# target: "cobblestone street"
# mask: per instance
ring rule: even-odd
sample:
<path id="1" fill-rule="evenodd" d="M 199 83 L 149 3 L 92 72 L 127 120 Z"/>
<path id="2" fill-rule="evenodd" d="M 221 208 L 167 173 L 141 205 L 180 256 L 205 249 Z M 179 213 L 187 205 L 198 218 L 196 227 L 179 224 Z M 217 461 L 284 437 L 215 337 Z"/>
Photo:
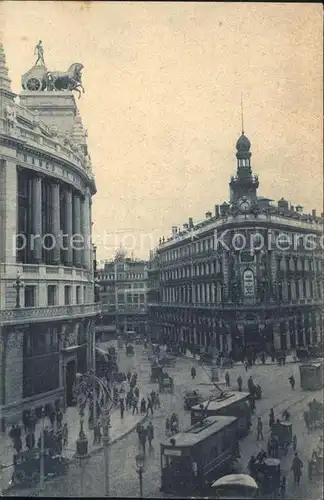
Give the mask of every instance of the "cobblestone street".
<path id="1" fill-rule="evenodd" d="M 299 489 L 294 487 L 290 470 L 292 458 L 292 449 L 282 461 L 282 470 L 287 476 L 287 498 L 307 498 L 314 500 L 321 498 L 321 484 L 316 478 L 309 484 L 307 477 L 307 460 L 318 440 L 319 430 L 313 431 L 310 435 L 306 434 L 302 413 L 308 401 L 316 397 L 321 398 L 320 392 L 302 392 L 299 387 L 298 364 L 291 363 L 281 367 L 274 365 L 256 365 L 246 373 L 243 365 L 236 365 L 230 370 L 231 384 L 235 390 L 237 375 L 241 374 L 245 387 L 248 376 L 252 375 L 255 382 L 260 384 L 263 390 L 263 398 L 258 402 L 250 434 L 240 442 L 242 470 L 246 471 L 246 465 L 251 454 L 255 453 L 265 445 L 268 434 L 268 410 L 273 407 L 276 415 L 281 416 L 283 410 L 288 408 L 292 416 L 293 431 L 298 436 L 298 449 L 304 464 L 304 475 Z M 173 411 L 179 414 L 181 428 L 187 427 L 191 415 L 183 410 L 183 392 L 194 386 L 207 396 L 212 389 L 206 367 L 202 368 L 193 360 L 181 358 L 177 359 L 176 366 L 167 370 L 175 380 L 175 394 L 160 394 L 161 409 L 154 413 L 153 420 L 155 435 L 152 449 L 147 451 L 146 464 L 143 479 L 145 497 L 160 497 L 160 440 L 165 437 L 165 420 Z M 82 470 L 77 462 L 72 463 L 67 476 L 47 481 L 44 496 L 103 496 L 104 490 L 103 463 L 103 454 L 102 451 L 89 459 Z M 110 495 L 115 496 L 139 496 L 139 480 L 137 475 L 135 458 L 138 451 L 138 441 L 136 431 L 111 446 L 110 459 Z M 132 358 L 126 358 L 123 350 L 119 352 L 120 365 L 122 370 L 132 369 L 138 371 L 139 383 L 150 390 L 157 388 L 156 384 L 146 385 L 149 379 L 150 365 L 142 346 L 136 346 L 136 355 Z M 263 417 L 265 442 L 257 442 L 255 421 L 258 416 Z M 287 379 L 293 373 L 297 381 L 295 391 L 291 390 Z M 193 363 L 197 368 L 197 376 L 193 383 L 190 375 L 190 369 Z M 223 381 L 225 370 L 220 370 L 220 380 Z M 20 495 L 19 490 L 12 490 L 10 494 Z M 82 493 L 81 490 L 81 470 L 82 474 Z"/>

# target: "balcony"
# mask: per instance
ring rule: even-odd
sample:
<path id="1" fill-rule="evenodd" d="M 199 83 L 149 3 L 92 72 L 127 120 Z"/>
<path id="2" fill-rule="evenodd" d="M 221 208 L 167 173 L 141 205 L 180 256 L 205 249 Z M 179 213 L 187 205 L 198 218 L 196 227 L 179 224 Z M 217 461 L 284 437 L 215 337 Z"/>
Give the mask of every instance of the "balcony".
<path id="1" fill-rule="evenodd" d="M 12 309 L 7 309 L 0 311 L 0 325 L 8 325 L 40 322 L 52 320 L 56 321 L 61 320 L 94 316 L 101 312 L 101 303 L 92 303 L 90 304 L 69 305 L 59 306 L 35 307 Z"/>

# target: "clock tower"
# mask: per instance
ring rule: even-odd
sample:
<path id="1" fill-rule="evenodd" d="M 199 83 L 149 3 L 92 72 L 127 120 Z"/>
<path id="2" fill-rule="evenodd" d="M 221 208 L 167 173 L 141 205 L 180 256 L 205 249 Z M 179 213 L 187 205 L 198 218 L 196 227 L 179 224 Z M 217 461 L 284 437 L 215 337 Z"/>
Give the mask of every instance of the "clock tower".
<path id="1" fill-rule="evenodd" d="M 259 185 L 258 177 L 252 174 L 251 161 L 252 152 L 250 152 L 251 144 L 249 140 L 242 129 L 242 133 L 236 144 L 237 172 L 235 176 L 232 176 L 229 184 L 230 188 L 230 201 L 233 207 L 240 212 L 245 213 L 249 212 L 252 207 L 257 203 L 257 189 Z"/>

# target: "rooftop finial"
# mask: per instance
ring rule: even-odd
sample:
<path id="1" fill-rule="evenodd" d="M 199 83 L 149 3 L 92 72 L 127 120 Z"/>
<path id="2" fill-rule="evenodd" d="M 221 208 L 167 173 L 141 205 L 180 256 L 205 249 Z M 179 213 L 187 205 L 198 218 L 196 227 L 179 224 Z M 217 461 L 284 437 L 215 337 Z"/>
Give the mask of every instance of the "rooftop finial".
<path id="1" fill-rule="evenodd" d="M 241 119 L 242 131 L 242 135 L 244 135 L 244 119 L 243 102 L 243 97 L 241 92 Z"/>

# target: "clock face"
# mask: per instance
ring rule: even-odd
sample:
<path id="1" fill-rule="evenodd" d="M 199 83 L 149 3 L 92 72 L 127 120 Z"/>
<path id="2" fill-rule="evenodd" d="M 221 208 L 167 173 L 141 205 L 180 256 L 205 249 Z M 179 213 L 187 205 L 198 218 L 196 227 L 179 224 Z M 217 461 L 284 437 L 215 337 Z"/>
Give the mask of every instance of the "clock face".
<path id="1" fill-rule="evenodd" d="M 243 199 L 239 201 L 239 207 L 242 212 L 245 213 L 248 211 L 249 211 L 251 205 L 249 200 L 245 199 Z"/>

